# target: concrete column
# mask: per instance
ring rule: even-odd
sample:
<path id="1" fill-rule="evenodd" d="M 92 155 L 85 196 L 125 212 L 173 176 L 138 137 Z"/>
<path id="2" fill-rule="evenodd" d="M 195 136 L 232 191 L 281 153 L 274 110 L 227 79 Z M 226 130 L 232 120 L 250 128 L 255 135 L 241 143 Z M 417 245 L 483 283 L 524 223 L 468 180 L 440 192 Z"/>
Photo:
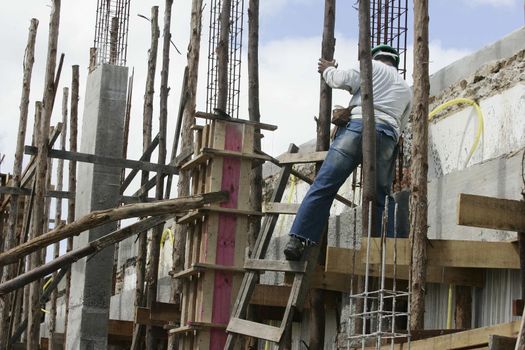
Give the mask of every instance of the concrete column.
<path id="1" fill-rule="evenodd" d="M 69 302 L 69 318 L 66 338 L 67 350 L 107 350 L 107 333 L 112 282 L 114 247 L 109 247 L 89 260 L 85 258 L 72 265 L 71 296 Z M 80 152 L 113 157 L 122 157 L 123 128 L 125 112 L 128 68 L 104 64 L 99 66 L 88 76 L 81 134 Z M 121 168 L 82 163 L 78 163 L 76 202 L 76 218 L 80 217 L 92 211 L 110 208 L 118 205 Z M 85 246 L 88 242 L 98 238 L 116 229 L 116 222 L 83 233 L 74 239 L 74 248 Z"/>

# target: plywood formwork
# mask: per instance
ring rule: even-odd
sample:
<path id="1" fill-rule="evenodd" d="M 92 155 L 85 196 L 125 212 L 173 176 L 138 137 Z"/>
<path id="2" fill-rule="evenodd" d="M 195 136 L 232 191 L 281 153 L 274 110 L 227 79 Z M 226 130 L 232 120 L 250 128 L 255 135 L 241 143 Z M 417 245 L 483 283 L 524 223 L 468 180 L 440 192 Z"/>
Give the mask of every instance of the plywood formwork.
<path id="1" fill-rule="evenodd" d="M 202 128 L 195 128 L 195 152 L 193 158 L 184 166 L 192 171 L 192 193 L 210 192 L 219 189 L 230 192 L 229 200 L 216 207 L 211 206 L 189 214 L 180 220 L 190 226 L 186 243 L 185 270 L 173 277 L 183 278 L 184 290 L 181 311 L 181 323 L 179 328 L 170 330 L 171 333 L 179 333 L 180 349 L 222 349 L 226 338 L 225 329 L 229 319 L 232 306 L 241 281 L 245 255 L 247 245 L 248 215 L 261 215 L 251 210 L 249 199 L 249 178 L 253 159 L 257 158 L 253 151 L 255 125 L 224 120 L 211 120 Z M 210 158 L 203 161 L 193 161 L 200 158 L 206 151 Z"/>

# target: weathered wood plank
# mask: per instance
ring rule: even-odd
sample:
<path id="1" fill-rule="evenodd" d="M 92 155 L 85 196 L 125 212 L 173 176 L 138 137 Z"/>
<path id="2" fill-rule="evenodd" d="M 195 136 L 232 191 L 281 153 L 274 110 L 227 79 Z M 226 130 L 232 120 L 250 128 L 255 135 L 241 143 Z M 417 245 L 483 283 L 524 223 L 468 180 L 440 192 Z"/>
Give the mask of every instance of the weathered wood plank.
<path id="1" fill-rule="evenodd" d="M 243 119 L 236 118 L 232 118 L 230 119 L 226 119 L 230 122 L 239 123 L 241 123 L 254 126 L 259 129 L 268 130 L 273 131 L 277 129 L 277 126 L 269 124 L 252 121 Z M 215 114 L 202 112 L 196 112 L 195 117 L 198 118 L 206 119 L 211 120 L 224 120 L 224 118 L 219 116 Z"/>
<path id="2" fill-rule="evenodd" d="M 246 259 L 244 264 L 244 268 L 249 270 L 272 271 L 278 271 L 298 273 L 304 273 L 306 270 L 307 263 L 304 261 L 269 260 L 257 259 Z"/>
<path id="3" fill-rule="evenodd" d="M 459 226 L 460 225 L 493 229 L 524 232 L 525 230 L 525 202 L 521 201 L 505 199 L 483 196 L 461 193 L 458 200 L 458 216 L 457 218 Z"/>
<path id="4" fill-rule="evenodd" d="M 488 345 L 488 349 L 491 350 L 514 350 L 516 343 L 516 339 L 515 337 L 511 337 L 496 335 L 490 335 L 489 338 Z"/>
<path id="5" fill-rule="evenodd" d="M 263 212 L 265 213 L 278 214 L 284 214 L 295 215 L 297 212 L 300 205 L 301 204 L 295 203 L 286 203 L 270 202 L 266 202 L 263 207 Z"/>
<path id="6" fill-rule="evenodd" d="M 482 287 L 484 282 L 484 274 L 482 269 L 439 266 L 435 266 L 429 265 L 427 269 L 427 282 L 471 286 Z M 353 251 L 349 249 L 332 247 L 328 247 L 326 260 L 325 271 L 329 273 L 333 273 L 341 275 L 350 275 L 353 269 L 352 260 Z M 404 264 L 398 263 L 396 273 L 396 279 L 408 280 L 409 274 L 408 264 Z M 361 256 L 357 255 L 359 263 L 355 268 L 354 273 L 361 276 L 365 275 L 365 264 L 360 260 Z M 380 275 L 379 264 L 371 264 L 369 267 L 369 275 L 379 277 Z M 385 273 L 387 278 L 394 278 L 393 265 L 387 265 Z"/>
<path id="7" fill-rule="evenodd" d="M 515 337 L 518 333 L 520 321 L 512 321 L 514 322 L 500 324 L 486 327 L 478 328 L 461 332 L 430 338 L 422 340 L 412 341 L 409 347 L 407 343 L 395 344 L 393 348 L 395 350 L 406 350 L 449 349 L 472 348 L 476 346 L 483 347 L 488 345 L 490 335 L 496 335 L 510 337 Z M 384 345 L 380 349 L 390 350 L 392 346 L 388 345 Z M 370 350 L 373 348 L 366 348 Z"/>
<path id="8" fill-rule="evenodd" d="M 227 328 L 227 332 L 233 333 L 240 334 L 267 340 L 275 342 L 279 342 L 283 334 L 282 330 L 278 327 L 270 326 L 255 322 L 247 320 L 236 318 L 231 318 Z"/>
<path id="9" fill-rule="evenodd" d="M 320 152 L 298 153 L 286 153 L 281 155 L 277 158 L 280 164 L 292 164 L 309 163 L 313 163 L 317 162 L 324 161 L 325 157 L 326 157 L 327 151 L 318 151 Z"/>
<path id="10" fill-rule="evenodd" d="M 107 166 L 136 169 L 147 171 L 162 172 L 164 175 L 169 174 L 178 174 L 178 169 L 170 165 L 157 164 L 144 161 L 129 160 L 120 158 L 108 157 L 85 153 L 51 149 L 48 154 L 48 157 L 83 162 Z M 29 146 L 25 146 L 25 153 L 31 155 L 36 155 L 38 151 L 37 147 Z"/>

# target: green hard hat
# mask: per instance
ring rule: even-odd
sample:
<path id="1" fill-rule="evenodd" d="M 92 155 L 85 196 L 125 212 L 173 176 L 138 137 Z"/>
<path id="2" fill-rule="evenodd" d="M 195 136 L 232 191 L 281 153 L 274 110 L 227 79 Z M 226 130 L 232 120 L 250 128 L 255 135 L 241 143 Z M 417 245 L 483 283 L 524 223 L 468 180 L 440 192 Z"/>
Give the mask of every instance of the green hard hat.
<path id="1" fill-rule="evenodd" d="M 376 46 L 371 50 L 371 54 L 373 59 L 381 55 L 388 56 L 394 59 L 395 63 L 395 66 L 398 67 L 399 65 L 400 59 L 398 51 L 394 48 L 388 45 L 384 44 L 381 44 Z"/>

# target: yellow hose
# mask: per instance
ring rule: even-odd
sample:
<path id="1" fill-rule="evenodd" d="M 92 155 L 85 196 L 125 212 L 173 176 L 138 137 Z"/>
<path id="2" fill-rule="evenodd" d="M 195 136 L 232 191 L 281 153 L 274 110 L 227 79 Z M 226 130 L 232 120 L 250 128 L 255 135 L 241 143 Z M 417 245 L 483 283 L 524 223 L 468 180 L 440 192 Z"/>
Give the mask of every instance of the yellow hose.
<path id="1" fill-rule="evenodd" d="M 162 250 L 166 240 L 169 239 L 169 240 L 173 246 L 174 239 L 174 235 L 173 232 L 170 228 L 166 228 L 162 233 L 161 239 L 161 243 L 160 245 Z"/>
<path id="2" fill-rule="evenodd" d="M 447 329 L 452 329 L 452 315 L 453 313 L 452 306 L 453 290 L 454 286 L 453 284 L 449 284 L 448 297 L 447 320 Z"/>
<path id="3" fill-rule="evenodd" d="M 483 114 L 478 104 L 474 101 L 470 99 L 464 98 L 456 98 L 440 105 L 430 112 L 429 117 L 429 122 L 440 112 L 446 108 L 456 104 L 460 104 L 464 103 L 474 107 L 477 113 L 478 121 L 478 126 L 473 145 L 470 150 L 464 165 L 465 168 L 467 166 L 473 154 L 478 147 L 482 135 L 484 131 L 484 119 Z"/>

